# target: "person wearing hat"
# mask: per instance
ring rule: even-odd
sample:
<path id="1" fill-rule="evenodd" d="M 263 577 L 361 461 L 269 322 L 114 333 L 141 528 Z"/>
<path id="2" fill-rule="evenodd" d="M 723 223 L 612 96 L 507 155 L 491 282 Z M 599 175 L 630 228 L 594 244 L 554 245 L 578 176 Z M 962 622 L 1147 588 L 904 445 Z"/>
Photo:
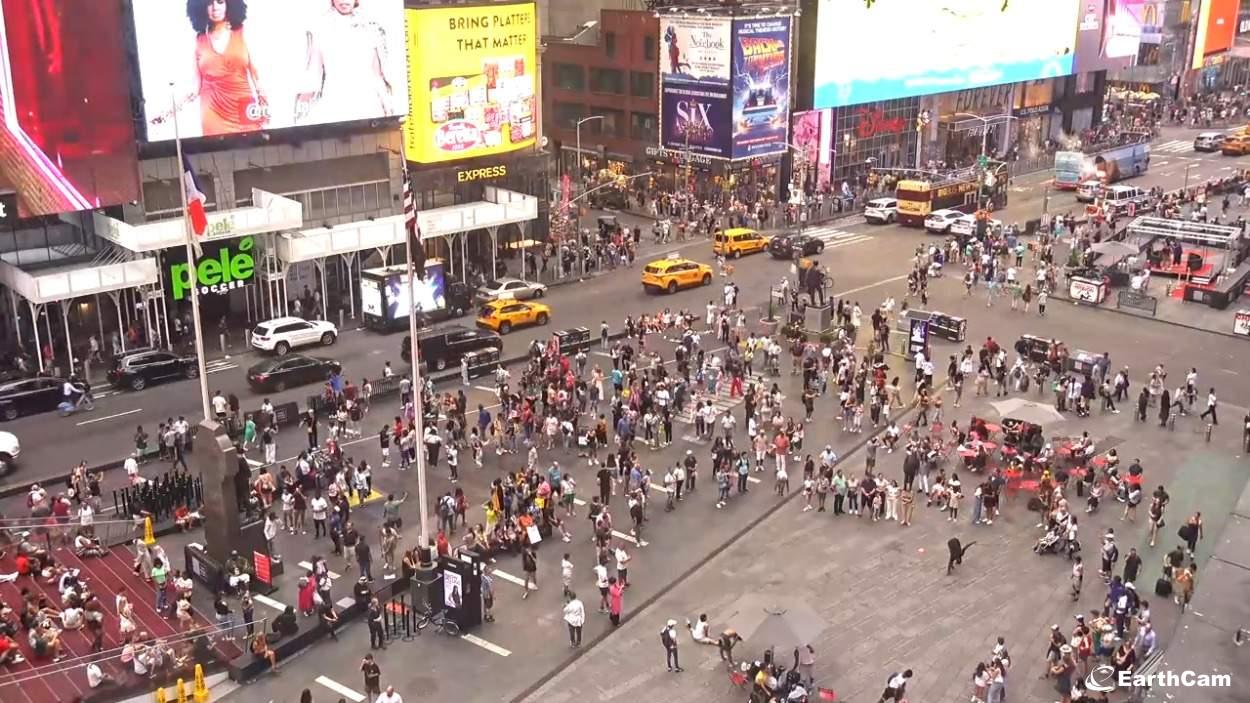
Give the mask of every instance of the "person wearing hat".
<path id="1" fill-rule="evenodd" d="M 1059 649 L 1059 654 L 1058 658 L 1048 671 L 1055 679 L 1055 690 L 1059 693 L 1062 703 L 1071 703 L 1072 682 L 1076 667 L 1072 647 L 1064 643 Z"/>
<path id="2" fill-rule="evenodd" d="M 678 622 L 674 619 L 669 619 L 666 624 L 665 628 L 661 630 L 660 635 L 661 642 L 665 649 L 667 670 L 672 673 L 678 673 L 684 671 L 680 666 L 678 652 L 678 634 L 676 628 Z"/>
<path id="3" fill-rule="evenodd" d="M 1056 623 L 1051 625 L 1049 636 L 1049 640 L 1046 655 L 1047 667 L 1045 677 L 1052 675 L 1051 669 L 1060 659 L 1060 653 L 1061 649 L 1066 643 L 1065 639 L 1060 629 L 1060 625 Z"/>

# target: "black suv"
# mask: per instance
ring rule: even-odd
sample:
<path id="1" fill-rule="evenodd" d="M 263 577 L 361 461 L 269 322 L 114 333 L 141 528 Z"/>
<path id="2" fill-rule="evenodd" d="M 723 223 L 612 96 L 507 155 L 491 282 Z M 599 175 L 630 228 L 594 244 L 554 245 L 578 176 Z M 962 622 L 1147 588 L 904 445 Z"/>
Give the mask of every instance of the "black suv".
<path id="1" fill-rule="evenodd" d="M 489 331 L 470 328 L 458 325 L 453 325 L 419 333 L 418 342 L 421 358 L 429 369 L 440 371 L 460 363 L 461 357 L 466 353 L 493 347 L 502 352 L 503 342 L 499 336 Z M 411 343 L 409 335 L 405 337 L 401 345 L 401 356 L 405 362 L 411 363 Z"/>
<path id="2" fill-rule="evenodd" d="M 194 378 L 198 377 L 198 365 L 195 355 L 186 356 L 163 350 L 143 349 L 145 350 L 133 350 L 115 358 L 114 364 L 107 374 L 108 379 L 114 387 L 142 390 L 150 384 L 173 379 Z"/>

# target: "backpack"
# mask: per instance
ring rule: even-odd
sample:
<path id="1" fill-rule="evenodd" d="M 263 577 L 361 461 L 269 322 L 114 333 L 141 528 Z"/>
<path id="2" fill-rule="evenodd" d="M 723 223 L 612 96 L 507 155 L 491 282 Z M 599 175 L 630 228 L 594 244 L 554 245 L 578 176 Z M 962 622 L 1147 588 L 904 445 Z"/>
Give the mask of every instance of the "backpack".
<path id="1" fill-rule="evenodd" d="M 454 501 L 449 497 L 445 497 L 440 501 L 439 508 L 439 512 L 442 517 L 449 518 L 454 515 Z"/>

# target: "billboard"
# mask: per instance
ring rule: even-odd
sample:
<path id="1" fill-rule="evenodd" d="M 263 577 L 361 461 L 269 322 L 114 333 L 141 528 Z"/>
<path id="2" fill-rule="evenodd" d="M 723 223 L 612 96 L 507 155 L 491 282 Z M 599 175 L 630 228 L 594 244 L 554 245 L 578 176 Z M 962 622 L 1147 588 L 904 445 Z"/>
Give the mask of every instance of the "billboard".
<path id="1" fill-rule="evenodd" d="M 430 7 L 406 10 L 409 69 L 410 114 L 402 129 L 407 159 L 418 163 L 435 163 L 505 153 L 534 145 L 536 137 L 537 55 L 537 23 L 535 5 L 531 2 L 468 6 Z"/>
<path id="2" fill-rule="evenodd" d="M 700 155 L 717 158 L 728 159 L 732 157 L 732 137 L 731 133 L 732 111 L 731 91 L 728 85 L 708 84 L 661 84 L 661 146 L 683 154 Z"/>
<path id="3" fill-rule="evenodd" d="M 734 21 L 732 48 L 733 115 L 732 136 L 732 157 L 736 159 L 762 156 L 786 151 L 790 94 L 789 78 L 791 17 L 780 17 L 741 19 Z"/>
<path id="4" fill-rule="evenodd" d="M 0 190 L 12 189 L 16 194 L 17 216 L 51 215 L 125 203 L 139 198 L 140 187 L 124 45 L 116 39 L 122 32 L 122 1 L 4 0 L 0 2 L 0 175 Z"/>
<path id="5" fill-rule="evenodd" d="M 1233 46 L 1237 29 L 1240 0 L 1202 0 L 1197 20 L 1191 68 L 1198 69 L 1217 64 L 1225 60 L 1227 53 Z"/>
<path id="6" fill-rule="evenodd" d="M 1234 56 L 1243 57 L 1250 57 L 1250 3 L 1243 3 L 1238 16 L 1237 29 L 1232 52 Z"/>
<path id="7" fill-rule="evenodd" d="M 1005 3 L 1001 0 L 877 0 L 871 3 L 836 0 L 819 0 L 814 81 L 814 104 L 816 108 L 846 106 L 883 100 L 1068 75 L 1073 71 L 1078 10 L 1082 0 L 1054 0 Z"/>
<path id="8" fill-rule="evenodd" d="M 1075 68 L 1076 72 L 1085 72 L 1123 68 L 1136 63 L 1141 42 L 1143 19 L 1146 4 L 1145 0 L 1081 0 L 1081 10 L 1076 47 Z"/>
<path id="9" fill-rule="evenodd" d="M 664 50 L 660 60 L 660 75 L 662 81 L 727 83 L 730 79 L 730 49 L 731 19 L 725 18 L 680 15 L 660 18 L 660 31 L 663 38 Z"/>
<path id="10" fill-rule="evenodd" d="M 660 18 L 660 27 L 663 49 L 659 57 L 661 146 L 685 154 L 727 159 L 733 157 L 734 92 L 730 82 L 732 53 L 731 48 L 732 22 L 731 18 L 680 15 Z"/>
<path id="11" fill-rule="evenodd" d="M 815 189 L 822 191 L 830 184 L 832 168 L 832 145 L 834 132 L 833 109 L 826 109 L 795 112 L 792 121 L 791 142 L 798 150 L 799 161 L 796 161 L 796 170 L 801 167 L 807 171 L 807 181 L 812 183 Z"/>
<path id="12" fill-rule="evenodd" d="M 398 267 L 388 269 L 366 270 L 360 280 L 360 292 L 362 312 L 367 318 L 376 318 L 381 323 L 387 325 L 408 319 L 408 307 L 414 304 L 411 294 L 407 272 Z M 417 293 L 415 303 L 417 311 L 427 313 L 443 310 L 446 306 L 445 291 L 445 271 L 442 263 L 432 262 L 426 264 L 423 278 L 416 278 Z"/>
<path id="13" fill-rule="evenodd" d="M 191 0 L 185 3 L 168 0 L 132 0 L 139 72 L 148 142 L 173 140 L 176 128 L 182 138 L 229 135 L 272 129 L 404 116 L 408 110 L 402 0 Z"/>

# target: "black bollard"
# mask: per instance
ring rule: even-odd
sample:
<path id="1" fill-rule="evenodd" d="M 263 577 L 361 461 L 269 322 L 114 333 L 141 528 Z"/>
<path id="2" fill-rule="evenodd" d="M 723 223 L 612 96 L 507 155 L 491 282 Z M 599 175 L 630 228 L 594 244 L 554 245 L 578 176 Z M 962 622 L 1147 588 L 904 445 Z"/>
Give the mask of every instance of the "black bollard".
<path id="1" fill-rule="evenodd" d="M 403 641 L 411 641 L 413 637 L 414 630 L 419 634 L 415 626 L 415 619 L 411 617 L 412 608 L 408 607 L 406 600 L 406 594 L 401 593 L 399 597 L 399 615 L 402 617 L 404 625 L 404 632 Z"/>

